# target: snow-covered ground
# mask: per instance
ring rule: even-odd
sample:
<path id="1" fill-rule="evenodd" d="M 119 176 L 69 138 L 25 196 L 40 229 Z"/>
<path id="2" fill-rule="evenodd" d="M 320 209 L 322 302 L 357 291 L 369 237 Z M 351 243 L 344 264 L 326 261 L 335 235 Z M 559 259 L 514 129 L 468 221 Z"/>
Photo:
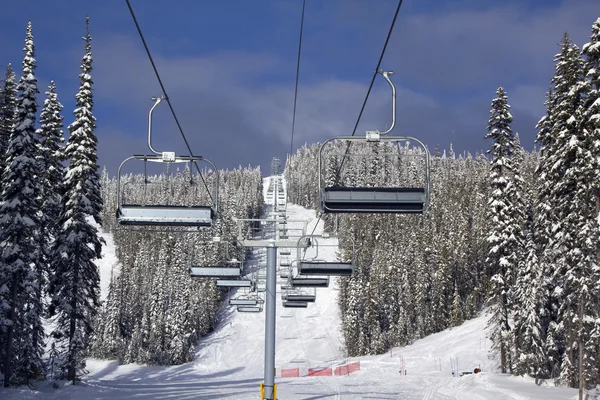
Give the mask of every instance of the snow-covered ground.
<path id="1" fill-rule="evenodd" d="M 337 301 L 337 279 L 333 278 L 328 289 L 317 289 L 317 301 L 305 309 L 282 308 L 280 292 L 277 296 L 277 337 L 276 341 L 277 399 L 424 399 L 565 400 L 578 398 L 575 389 L 557 388 L 550 384 L 535 385 L 532 379 L 508 376 L 495 372 L 497 362 L 488 358 L 490 342 L 486 337 L 485 326 L 488 319 L 483 315 L 459 326 L 421 339 L 406 347 L 392 349 L 386 354 L 347 360 L 343 356 Z M 111 399 L 259 399 L 263 373 L 264 349 L 264 313 L 239 313 L 225 303 L 219 316 L 220 323 L 217 329 L 199 344 L 195 361 L 180 366 L 164 367 L 151 367 L 132 364 L 119 366 L 116 361 L 88 360 L 89 373 L 80 385 L 54 390 L 47 383 L 36 390 L 23 389 L 0 389 L 0 399 Z M 307 375 L 308 368 L 333 367 L 346 361 L 360 361 L 360 370 L 346 376 L 303 376 L 295 378 L 280 378 L 282 368 L 299 368 L 301 375 Z M 104 299 L 112 269 L 117 265 L 111 235 L 104 235 L 107 240 L 105 256 L 100 265 Z M 289 204 L 286 213 L 290 220 L 309 219 L 308 232 L 312 232 L 317 221 L 314 211 Z M 319 258 L 335 260 L 337 238 L 319 239 Z M 256 250 L 252 263 L 264 266 L 266 261 L 264 250 Z M 460 377 L 452 374 L 457 362 L 459 373 L 481 367 L 483 372 Z M 316 228 L 315 235 L 322 232 L 322 220 Z M 407 375 L 400 374 L 403 365 Z"/>

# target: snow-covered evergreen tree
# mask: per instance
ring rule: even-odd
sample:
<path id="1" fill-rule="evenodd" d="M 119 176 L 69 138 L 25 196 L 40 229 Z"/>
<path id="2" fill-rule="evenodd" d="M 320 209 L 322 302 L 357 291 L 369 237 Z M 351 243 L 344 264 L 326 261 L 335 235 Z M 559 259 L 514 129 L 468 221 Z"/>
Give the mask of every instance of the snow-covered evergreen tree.
<path id="1" fill-rule="evenodd" d="M 582 368 L 587 372 L 594 366 L 596 349 L 592 350 L 584 344 L 593 342 L 594 321 L 598 314 L 598 307 L 595 288 L 598 281 L 598 267 L 596 263 L 598 236 L 597 219 L 598 167 L 598 140 L 586 126 L 585 117 L 585 103 L 590 87 L 583 77 L 583 63 L 578 49 L 565 34 L 561 43 L 561 51 L 555 58 L 556 65 L 547 107 L 547 115 L 539 124 L 538 142 L 542 143 L 538 173 L 539 184 L 538 205 L 542 275 L 545 279 L 546 304 L 540 315 L 545 319 L 541 326 L 547 326 L 544 353 L 548 359 L 550 372 L 560 372 L 559 382 L 575 387 L 579 380 L 578 370 Z M 582 345 L 586 348 L 581 354 Z"/>
<path id="2" fill-rule="evenodd" d="M 595 152 L 596 161 L 600 164 L 598 152 L 600 151 L 600 114 L 600 17 L 592 25 L 591 33 L 589 42 L 582 47 L 582 53 L 584 57 L 583 72 L 586 79 L 587 86 L 587 96 L 584 101 L 583 110 L 583 124 L 587 134 L 591 137 L 594 142 L 592 145 Z M 597 356 L 600 352 L 600 314 L 597 313 L 589 339 L 585 345 L 587 371 L 594 371 L 595 381 L 600 380 L 600 357 Z M 600 212 L 600 195 L 599 188 L 595 187 L 596 207 L 596 213 Z M 600 293 L 600 280 L 597 280 L 594 288 L 590 288 L 592 293 Z M 593 182 L 600 183 L 600 177 L 596 176 Z M 600 175 L 600 168 L 595 168 L 596 173 Z M 593 382 L 592 376 L 588 379 Z M 593 356 L 597 359 L 592 360 Z"/>
<path id="3" fill-rule="evenodd" d="M 536 378 L 542 378 L 546 373 L 546 358 L 544 353 L 543 328 L 541 321 L 541 314 L 544 306 L 543 302 L 545 298 L 542 294 L 544 287 L 537 255 L 537 250 L 534 240 L 534 230 L 533 213 L 529 211 L 526 227 L 526 236 L 525 257 L 523 265 L 518 269 L 515 293 L 515 310 L 520 316 L 515 322 L 515 338 L 520 338 L 515 343 L 515 373 L 520 374 L 527 374 Z"/>
<path id="4" fill-rule="evenodd" d="M 35 133 L 35 124 L 37 108 L 36 96 L 39 92 L 34 71 L 36 66 L 32 26 L 30 21 L 27 26 L 24 51 L 25 55 L 22 65 L 22 75 L 17 86 L 18 94 L 16 104 L 16 109 L 7 152 L 7 164 L 2 177 L 3 185 L 0 225 L 0 282 L 5 282 L 0 289 L 0 324 L 2 331 L 7 333 L 3 351 L 4 363 L 4 385 L 25 382 L 44 373 L 42 359 L 44 344 L 44 334 L 41 320 L 42 306 L 39 294 L 39 278 L 40 254 L 38 242 L 39 222 L 38 214 L 41 189 L 39 181 L 39 165 L 36 160 L 39 146 Z"/>
<path id="5" fill-rule="evenodd" d="M 16 108 L 17 89 L 16 88 L 16 77 L 11 64 L 8 64 L 2 87 L 0 89 L 0 175 L 1 177 L 6 166 L 6 154 L 14 120 Z"/>
<path id="6" fill-rule="evenodd" d="M 514 134 L 512 164 L 513 168 L 512 185 L 509 197 L 513 205 L 511 212 L 512 228 L 512 238 L 514 243 L 513 262 L 514 266 L 511 279 L 513 290 L 512 294 L 514 301 L 512 302 L 513 320 L 513 338 L 514 344 L 513 349 L 516 353 L 520 347 L 520 343 L 523 339 L 521 336 L 522 331 L 518 328 L 521 324 L 523 319 L 527 318 L 527 314 L 524 313 L 520 303 L 515 299 L 520 289 L 518 285 L 518 279 L 519 273 L 525 268 L 525 240 L 523 236 L 523 229 L 525 225 L 525 214 L 529 207 L 525 202 L 525 183 L 522 175 L 522 171 L 524 159 L 524 149 L 521 147 L 518 133 Z M 518 357 L 515 353 L 512 359 L 517 363 Z"/>
<path id="7" fill-rule="evenodd" d="M 553 80 L 555 87 L 555 114 L 552 128 L 557 138 L 557 151 L 551 159 L 553 167 L 561 173 L 562 178 L 554 188 L 553 193 L 557 205 L 554 211 L 560 216 L 561 222 L 553 231 L 554 245 L 557 255 L 555 259 L 557 267 L 554 271 L 554 281 L 561 287 L 558 314 L 558 321 L 563 331 L 561 336 L 565 344 L 565 352 L 562 359 L 560 380 L 574 387 L 578 384 L 579 377 L 578 371 L 582 368 L 589 369 L 590 365 L 585 366 L 580 356 L 586 354 L 579 352 L 581 346 L 589 339 L 594 320 L 599 313 L 594 289 L 599 277 L 598 268 L 596 264 L 598 239 L 596 195 L 598 191 L 597 152 L 598 138 L 594 138 L 591 131 L 586 128 L 583 116 L 584 112 L 584 101 L 589 87 L 583 83 L 583 63 L 577 46 L 572 44 L 565 34 L 562 50 L 557 59 L 556 74 Z"/>
<path id="8" fill-rule="evenodd" d="M 57 316 L 57 325 L 52 334 L 58 343 L 57 347 L 63 358 L 62 377 L 72 381 L 76 381 L 85 368 L 85 358 L 89 342 L 89 337 L 93 330 L 93 320 L 99 308 L 99 275 L 98 268 L 94 262 L 101 257 L 102 240 L 96 227 L 89 218 L 93 219 L 100 224 L 102 205 L 96 150 L 97 139 L 94 133 L 95 125 L 95 118 L 92 114 L 93 105 L 91 72 L 92 68 L 91 39 L 89 32 L 89 18 L 86 19 L 85 54 L 82 60 L 79 91 L 76 97 L 75 121 L 69 127 L 70 135 L 65 151 L 66 156 L 70 161 L 64 181 L 64 192 L 58 230 L 53 253 L 55 257 L 52 261 L 52 277 L 49 288 L 52 301 L 49 314 Z"/>
<path id="9" fill-rule="evenodd" d="M 465 318 L 464 317 L 462 301 L 458 290 L 458 286 L 455 282 L 454 291 L 452 303 L 451 320 L 451 324 L 454 326 L 458 326 L 462 324 Z"/>
<path id="10" fill-rule="evenodd" d="M 507 372 L 511 370 L 511 339 L 510 312 L 512 307 L 511 290 L 514 271 L 516 267 L 515 260 L 515 254 L 518 248 L 515 236 L 515 220 L 513 210 L 515 206 L 513 173 L 514 174 L 512 159 L 514 152 L 514 137 L 510 125 L 513 119 L 504 89 L 500 87 L 496 90 L 497 98 L 492 101 L 491 115 L 488 124 L 486 138 L 493 138 L 490 178 L 492 193 L 489 203 L 489 214 L 491 221 L 490 233 L 488 239 L 490 250 L 487 260 L 491 282 L 489 297 L 491 316 L 489 323 L 491 330 L 490 338 L 493 343 L 493 350 L 499 350 L 501 367 L 502 372 Z"/>
<path id="11" fill-rule="evenodd" d="M 63 118 L 61 111 L 63 107 L 58 98 L 55 84 L 52 80 L 46 93 L 47 97 L 40 115 L 40 127 L 37 132 L 41 142 L 40 165 L 44 185 L 42 207 L 42 214 L 45 220 L 45 229 L 51 238 L 56 235 L 57 222 L 59 218 L 61 206 L 62 183 L 64 178 L 65 169 L 62 163 L 65 158 L 63 145 L 64 141 L 63 132 Z"/>

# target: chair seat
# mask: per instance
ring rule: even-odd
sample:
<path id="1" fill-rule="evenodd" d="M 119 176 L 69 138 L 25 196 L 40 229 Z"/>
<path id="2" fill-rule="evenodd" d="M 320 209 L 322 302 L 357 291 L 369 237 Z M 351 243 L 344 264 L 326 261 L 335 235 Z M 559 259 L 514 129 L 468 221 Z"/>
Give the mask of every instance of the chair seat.
<path id="1" fill-rule="evenodd" d="M 204 227 L 211 226 L 214 214 L 211 206 L 198 206 L 152 205 L 122 204 L 117 211 L 117 219 L 120 225 L 159 226 L 191 226 Z"/>
<path id="2" fill-rule="evenodd" d="M 301 261 L 299 264 L 298 273 L 301 275 L 312 275 L 321 276 L 325 275 L 340 276 L 348 276 L 352 274 L 354 267 L 352 263 L 342 262 L 307 261 Z"/>
<path id="3" fill-rule="evenodd" d="M 321 190 L 321 206 L 324 212 L 347 213 L 422 213 L 426 200 L 426 195 L 425 188 L 421 188 L 359 187 L 326 187 Z"/>

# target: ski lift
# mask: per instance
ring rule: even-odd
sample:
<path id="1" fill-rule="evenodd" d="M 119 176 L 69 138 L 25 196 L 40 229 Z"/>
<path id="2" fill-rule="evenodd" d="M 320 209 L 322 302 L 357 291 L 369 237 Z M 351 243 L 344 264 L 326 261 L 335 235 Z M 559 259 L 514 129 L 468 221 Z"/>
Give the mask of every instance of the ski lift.
<path id="1" fill-rule="evenodd" d="M 350 276 L 354 270 L 354 266 L 352 263 L 344 262 L 333 262 L 318 260 L 303 260 L 298 263 L 298 275 L 325 276 Z"/>
<path id="2" fill-rule="evenodd" d="M 286 301 L 297 302 L 315 302 L 316 300 L 316 294 L 310 294 L 302 292 L 288 292 L 290 293 L 286 293 L 282 294 L 282 300 Z"/>
<path id="3" fill-rule="evenodd" d="M 245 287 L 250 288 L 253 286 L 253 282 L 251 280 L 243 279 L 237 280 L 217 279 L 216 282 L 216 286 L 219 287 Z"/>
<path id="4" fill-rule="evenodd" d="M 152 115 L 153 111 L 163 98 L 152 98 L 156 101 L 149 113 L 148 146 L 154 155 L 134 155 L 125 159 L 119 166 L 117 176 L 117 206 L 116 217 L 119 224 L 125 226 L 156 226 L 179 227 L 210 227 L 218 212 L 218 192 L 219 180 L 217 168 L 209 159 L 199 156 L 176 156 L 174 152 L 160 152 L 155 150 L 151 143 Z M 125 198 L 125 189 L 127 184 L 133 184 L 133 182 L 121 183 L 123 165 L 131 160 L 144 161 L 144 194 L 150 182 L 147 173 L 147 162 L 164 163 L 195 163 L 204 161 L 210 165 L 215 174 L 213 200 L 213 205 L 192 205 L 144 204 L 144 202 L 127 202 Z M 189 181 L 191 185 L 197 184 L 192 177 Z"/>
<path id="5" fill-rule="evenodd" d="M 308 306 L 308 302 L 294 301 L 282 301 L 282 304 L 284 308 L 307 308 Z"/>
<path id="6" fill-rule="evenodd" d="M 248 306 L 237 306 L 237 311 L 239 312 L 258 313 L 263 311 L 263 309 L 262 307 L 254 306 L 256 307 Z"/>
<path id="7" fill-rule="evenodd" d="M 226 253 L 224 256 L 225 260 L 216 263 L 212 265 L 200 266 L 193 265 L 195 256 L 194 251 L 195 247 L 193 243 L 190 253 L 190 267 L 189 265 L 190 276 L 194 278 L 217 278 L 222 280 L 217 282 L 217 286 L 232 287 L 251 287 L 251 280 L 237 280 L 232 278 L 239 278 L 242 276 L 243 262 L 235 258 L 231 258 L 229 252 L 230 250 L 228 242 L 215 241 L 213 237 L 213 242 L 226 245 Z"/>
<path id="8" fill-rule="evenodd" d="M 266 292 L 266 282 L 262 281 L 258 281 L 254 287 L 254 290 L 260 293 L 265 292 Z"/>
<path id="9" fill-rule="evenodd" d="M 297 288 L 325 288 L 329 286 L 329 276 L 325 277 L 311 277 L 298 276 L 290 278 L 290 283 L 292 287 Z"/>
<path id="10" fill-rule="evenodd" d="M 330 261 L 322 260 L 318 258 L 318 250 L 319 246 L 317 238 L 313 236 L 300 237 L 299 242 L 304 239 L 305 240 L 310 240 L 310 245 L 316 247 L 316 253 L 314 257 L 310 259 L 306 259 L 301 256 L 302 249 L 298 248 L 298 255 L 297 270 L 299 276 L 307 275 L 312 276 L 350 276 L 354 270 L 354 262 Z M 354 249 L 352 258 L 354 259 Z"/>
<path id="11" fill-rule="evenodd" d="M 253 299 L 247 298 L 248 299 L 242 298 L 235 298 L 229 300 L 229 305 L 244 306 L 256 306 L 258 303 L 257 299 Z"/>
<path id="12" fill-rule="evenodd" d="M 220 278 L 241 277 L 242 273 L 241 268 L 234 266 L 191 266 L 189 269 L 191 277 L 198 278 Z"/>
<path id="13" fill-rule="evenodd" d="M 391 127 L 383 132 L 377 131 L 367 131 L 365 137 L 349 136 L 339 136 L 325 140 L 320 147 L 318 155 L 318 165 L 320 208 L 325 213 L 426 213 L 430 198 L 430 156 L 427 147 L 418 139 L 407 136 L 385 136 L 394 129 L 396 114 L 396 93 L 395 86 L 389 78 L 394 72 L 379 71 L 392 88 L 392 100 L 393 114 Z M 396 144 L 399 156 L 400 149 L 399 142 L 415 142 L 423 151 L 418 155 L 424 160 L 424 169 L 422 185 L 415 187 L 400 186 L 396 187 L 350 187 L 337 184 L 327 186 L 325 180 L 323 162 L 323 149 L 335 140 L 347 142 L 349 147 L 351 143 L 375 143 L 379 142 Z M 375 157 L 387 156 L 390 154 L 380 154 Z M 344 159 L 351 156 L 344 153 Z"/>

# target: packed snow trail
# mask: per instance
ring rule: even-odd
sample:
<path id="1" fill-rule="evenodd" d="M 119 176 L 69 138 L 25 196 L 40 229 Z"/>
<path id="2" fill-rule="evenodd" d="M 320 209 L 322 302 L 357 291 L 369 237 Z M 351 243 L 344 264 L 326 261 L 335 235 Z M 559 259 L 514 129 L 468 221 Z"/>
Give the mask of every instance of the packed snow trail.
<path id="1" fill-rule="evenodd" d="M 497 362 L 488 358 L 490 344 L 485 329 L 487 318 L 483 315 L 451 329 L 431 335 L 403 348 L 395 348 L 386 354 L 360 357 L 360 371 L 344 376 L 280 378 L 280 368 L 300 367 L 305 372 L 310 367 L 335 366 L 337 362 L 344 361 L 337 298 L 337 279 L 333 278 L 328 289 L 317 289 L 317 301 L 305 309 L 282 308 L 280 292 L 277 296 L 276 378 L 278 399 L 310 399 L 493 400 L 576 400 L 577 390 L 555 387 L 548 382 L 537 387 L 530 378 L 514 377 L 497 373 Z M 264 339 L 264 314 L 239 313 L 225 302 L 219 315 L 220 321 L 216 330 L 200 342 L 195 361 L 178 366 L 162 367 L 131 364 L 121 365 L 114 361 L 88 359 L 87 366 L 89 373 L 78 386 L 66 385 L 56 391 L 48 381 L 33 390 L 28 388 L 0 389 L 0 400 L 48 399 L 53 400 L 76 399 L 119 400 L 132 399 L 260 399 L 259 385 L 263 379 Z M 105 299 L 111 271 L 119 272 L 112 241 L 108 240 L 100 265 L 103 295 Z M 317 219 L 314 211 L 287 204 L 288 219 L 309 219 L 308 232 L 312 231 Z M 256 250 L 248 267 L 265 266 L 265 251 Z M 481 367 L 482 373 L 458 377 L 452 373 L 457 358 L 459 373 Z M 336 247 L 325 247 L 319 256 L 334 261 Z M 320 239 L 319 244 L 337 244 L 336 239 Z M 402 360 L 408 375 L 399 374 Z M 321 221 L 314 234 L 322 233 Z"/>
<path id="2" fill-rule="evenodd" d="M 276 335 L 276 369 L 297 367 L 307 370 L 314 367 L 331 366 L 332 362 L 341 359 L 340 347 L 342 346 L 339 326 L 340 322 L 337 309 L 337 289 L 336 280 L 332 279 L 329 288 L 317 289 L 317 301 L 310 304 L 307 309 L 292 309 L 283 307 L 281 297 L 283 281 L 278 277 L 276 301 L 277 306 Z M 239 373 L 258 378 L 262 377 L 264 357 L 264 335 L 265 313 L 237 313 L 234 307 L 226 305 L 219 315 L 220 322 L 218 329 L 201 341 L 197 353 L 195 363 L 197 370 L 203 373 L 213 373 L 232 367 L 231 362 L 238 366 L 243 359 L 243 368 Z M 286 215 L 289 220 L 309 220 L 307 231 L 311 233 L 317 220 L 314 210 L 306 210 L 301 207 L 291 205 L 287 207 Z M 246 269 L 266 268 L 266 249 L 259 248 L 253 251 L 253 256 Z M 322 257 L 334 260 L 337 247 L 337 239 L 320 239 L 319 244 L 325 244 L 325 240 L 335 245 L 323 248 Z M 288 229 L 293 232 L 302 227 L 301 223 L 288 222 Z M 268 179 L 265 183 L 265 202 L 267 199 Z M 290 257 L 278 255 L 278 267 L 280 261 Z M 314 232 L 322 232 L 322 221 Z M 296 250 L 291 250 L 292 257 L 296 257 Z M 272 208 L 268 206 L 266 212 L 271 212 Z"/>

